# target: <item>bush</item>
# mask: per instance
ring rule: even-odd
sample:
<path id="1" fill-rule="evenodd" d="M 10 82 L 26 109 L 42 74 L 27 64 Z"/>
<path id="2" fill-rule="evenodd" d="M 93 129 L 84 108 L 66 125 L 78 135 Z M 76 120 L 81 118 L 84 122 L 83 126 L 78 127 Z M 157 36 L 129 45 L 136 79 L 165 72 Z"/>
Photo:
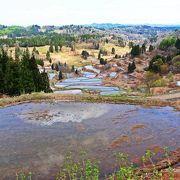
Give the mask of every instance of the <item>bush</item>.
<path id="1" fill-rule="evenodd" d="M 144 80 L 146 85 L 147 85 L 148 90 L 150 91 L 150 88 L 153 87 L 155 81 L 159 80 L 160 79 L 160 75 L 156 73 L 151 72 L 147 71 L 149 72 L 146 72 L 145 76 L 145 80 Z"/>
<path id="2" fill-rule="evenodd" d="M 180 68 L 180 55 L 176 56 L 175 56 L 172 61 L 173 66 Z"/>
<path id="3" fill-rule="evenodd" d="M 166 80 L 162 79 L 161 79 L 154 81 L 154 82 L 152 86 L 155 87 L 165 87 L 167 84 Z"/>
<path id="4" fill-rule="evenodd" d="M 173 73 L 171 72 L 169 72 L 167 76 L 167 77 L 171 82 L 173 79 Z"/>
<path id="5" fill-rule="evenodd" d="M 166 50 L 170 47 L 174 45 L 175 45 L 176 41 L 176 38 L 166 38 L 168 39 L 163 39 L 160 44 L 159 48 L 162 50 Z"/>
<path id="6" fill-rule="evenodd" d="M 84 59 L 87 59 L 89 57 L 89 53 L 87 51 L 83 50 L 81 54 Z"/>
<path id="7" fill-rule="evenodd" d="M 100 64 L 103 65 L 107 64 L 107 60 L 104 60 L 102 57 L 100 60 Z"/>
<path id="8" fill-rule="evenodd" d="M 175 73 L 180 73 L 180 55 L 176 56 L 175 56 L 172 61 L 172 63 L 171 70 Z"/>
<path id="9" fill-rule="evenodd" d="M 161 73 L 161 67 L 164 63 L 165 65 L 165 58 L 163 56 L 157 55 L 153 57 L 149 63 L 149 65 L 148 70 L 152 72 L 159 73 Z"/>

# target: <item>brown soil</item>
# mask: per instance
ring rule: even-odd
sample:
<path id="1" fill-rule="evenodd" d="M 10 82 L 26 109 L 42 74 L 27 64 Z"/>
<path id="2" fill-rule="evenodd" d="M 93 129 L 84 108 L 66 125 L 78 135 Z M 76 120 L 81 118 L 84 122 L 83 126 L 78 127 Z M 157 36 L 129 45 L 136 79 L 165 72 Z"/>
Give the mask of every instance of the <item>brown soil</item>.
<path id="1" fill-rule="evenodd" d="M 112 141 L 111 146 L 111 147 L 115 149 L 116 148 L 122 145 L 122 144 L 130 142 L 130 140 L 128 136 L 124 135 L 120 137 L 119 137 Z"/>
<path id="2" fill-rule="evenodd" d="M 138 124 L 134 126 L 131 128 L 131 132 L 132 130 L 133 132 L 139 129 L 144 129 L 145 127 L 146 126 L 142 124 Z"/>

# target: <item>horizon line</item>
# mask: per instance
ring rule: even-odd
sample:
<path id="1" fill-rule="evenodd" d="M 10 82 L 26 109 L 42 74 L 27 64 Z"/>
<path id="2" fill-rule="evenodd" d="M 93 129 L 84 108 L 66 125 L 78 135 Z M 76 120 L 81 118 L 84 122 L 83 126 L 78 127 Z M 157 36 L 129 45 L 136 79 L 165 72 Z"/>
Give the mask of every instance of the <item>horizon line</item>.
<path id="1" fill-rule="evenodd" d="M 108 23 L 102 22 L 103 23 L 98 23 L 92 22 L 94 23 L 76 24 L 71 23 L 69 24 L 61 24 L 57 25 L 53 24 L 47 24 L 41 25 L 37 23 L 27 25 L 13 24 L 5 25 L 7 24 L 0 24 L 2 26 L 17 26 L 26 27 L 34 25 L 37 25 L 41 27 L 46 26 L 53 26 L 57 27 L 68 26 L 72 25 L 79 26 L 84 26 L 99 25 L 120 25 L 135 26 L 143 26 L 143 25 L 155 27 L 156 26 L 180 26 L 180 23 L 174 23 L 170 24 L 166 23 L 165 24 L 161 23 L 163 24 L 159 23 L 135 23 L 137 24 L 133 23 L 114 23 L 106 22 Z"/>

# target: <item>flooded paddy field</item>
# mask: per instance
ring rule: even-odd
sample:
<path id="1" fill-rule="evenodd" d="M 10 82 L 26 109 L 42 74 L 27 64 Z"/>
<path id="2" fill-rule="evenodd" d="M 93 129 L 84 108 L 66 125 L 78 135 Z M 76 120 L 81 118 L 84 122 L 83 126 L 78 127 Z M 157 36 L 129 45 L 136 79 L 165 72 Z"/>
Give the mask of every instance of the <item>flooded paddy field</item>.
<path id="1" fill-rule="evenodd" d="M 59 102 L 49 103 L 45 102 L 43 103 L 29 103 L 0 109 L 0 178 L 7 179 L 15 177 L 17 171 L 23 169 L 33 171 L 37 178 L 46 180 L 55 175 L 63 164 L 66 154 L 72 152 L 77 160 L 82 150 L 87 152 L 87 158 L 94 160 L 99 160 L 102 162 L 100 166 L 104 174 L 112 171 L 114 162 L 113 152 L 123 152 L 128 153 L 131 160 L 138 163 L 138 157 L 142 156 L 148 148 L 160 153 L 163 147 L 168 146 L 173 150 L 180 146 L 179 138 L 180 136 L 180 113 L 169 107 L 158 108 L 160 107 L 146 108 L 136 105 L 107 104 L 101 103 L 97 104 L 89 103 L 63 102 Z"/>

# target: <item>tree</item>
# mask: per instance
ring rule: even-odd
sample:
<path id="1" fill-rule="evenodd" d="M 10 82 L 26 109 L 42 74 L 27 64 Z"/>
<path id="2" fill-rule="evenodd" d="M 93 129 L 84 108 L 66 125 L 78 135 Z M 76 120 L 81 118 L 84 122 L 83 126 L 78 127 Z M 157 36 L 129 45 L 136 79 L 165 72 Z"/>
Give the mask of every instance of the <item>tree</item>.
<path id="1" fill-rule="evenodd" d="M 28 48 L 26 48 L 21 59 L 14 60 L 13 58 L 8 56 L 6 50 L 5 52 L 3 48 L 0 52 L 0 93 L 4 94 L 13 95 L 19 95 L 23 93 L 27 93 L 43 91 L 47 91 L 49 85 L 49 81 L 47 81 L 47 76 L 45 79 L 45 75 L 42 76 L 39 71 L 37 63 L 39 62 L 43 63 L 43 61 L 35 58 L 35 56 L 30 57 L 30 54 Z"/>
<path id="2" fill-rule="evenodd" d="M 62 46 L 63 48 L 62 44 L 59 44 L 59 50 L 62 51 Z"/>
<path id="3" fill-rule="evenodd" d="M 166 38 L 168 39 L 163 39 L 160 43 L 159 49 L 160 48 L 162 50 L 166 50 L 170 47 L 174 45 L 175 45 L 176 41 L 176 38 Z"/>
<path id="4" fill-rule="evenodd" d="M 112 54 L 116 54 L 114 53 L 116 52 L 114 46 L 112 49 Z"/>
<path id="5" fill-rule="evenodd" d="M 59 53 L 57 52 L 59 52 L 58 44 L 55 44 L 55 52 Z"/>
<path id="6" fill-rule="evenodd" d="M 149 63 L 149 65 L 148 70 L 152 72 L 159 73 L 161 73 L 161 65 L 165 64 L 165 58 L 163 56 L 157 55 L 153 57 Z"/>
<path id="7" fill-rule="evenodd" d="M 101 58 L 101 54 L 99 50 L 98 57 L 99 61 Z"/>
<path id="8" fill-rule="evenodd" d="M 134 58 L 134 56 L 139 56 L 141 53 L 141 49 L 139 45 L 136 45 L 132 47 L 131 54 Z"/>
<path id="9" fill-rule="evenodd" d="M 85 60 L 89 57 L 89 53 L 87 51 L 83 50 L 81 54 L 81 55 Z"/>
<path id="10" fill-rule="evenodd" d="M 77 74 L 79 74 L 77 68 L 75 71 L 75 74 L 79 75 Z"/>
<path id="11" fill-rule="evenodd" d="M 180 55 L 175 56 L 172 60 L 172 64 L 171 68 L 174 73 L 180 73 Z"/>
<path id="12" fill-rule="evenodd" d="M 95 43 L 95 49 L 98 50 L 99 50 L 100 46 L 98 42 L 96 45 Z"/>
<path id="13" fill-rule="evenodd" d="M 135 62 L 133 60 L 133 62 L 128 64 L 128 73 L 133 73 L 136 68 Z"/>
<path id="14" fill-rule="evenodd" d="M 5 90 L 6 94 L 11 95 L 20 95 L 22 92 L 21 75 L 20 69 L 20 65 L 18 61 L 14 61 L 13 59 L 9 59 L 9 61 L 7 63 L 7 67 L 6 74 L 4 78 L 5 78 Z"/>
<path id="15" fill-rule="evenodd" d="M 154 48 L 151 44 L 149 47 L 149 52 L 151 52 L 155 49 Z"/>
<path id="16" fill-rule="evenodd" d="M 15 47 L 15 60 L 19 60 L 21 53 L 21 51 L 19 47 Z"/>
<path id="17" fill-rule="evenodd" d="M 49 48 L 49 52 L 52 53 L 54 52 L 54 48 L 52 43 L 51 43 Z"/>
<path id="18" fill-rule="evenodd" d="M 5 91 L 5 80 L 4 78 L 6 73 L 7 65 L 8 60 L 9 62 L 9 58 L 7 52 L 8 51 L 6 51 L 2 48 L 0 52 L 0 93 L 2 93 L 2 95 Z"/>
<path id="19" fill-rule="evenodd" d="M 134 45 L 134 43 L 133 42 L 129 42 L 128 46 L 130 47 L 128 48 L 132 48 Z"/>
<path id="20" fill-rule="evenodd" d="M 58 76 L 59 80 L 62 80 L 63 78 L 63 76 L 62 71 L 59 71 L 59 75 Z"/>
<path id="21" fill-rule="evenodd" d="M 150 88 L 154 86 L 153 85 L 155 81 L 160 79 L 160 75 L 156 73 L 151 72 L 147 71 L 149 72 L 146 72 L 144 82 L 145 80 L 145 83 L 147 86 L 149 92 L 150 92 Z"/>
<path id="22" fill-rule="evenodd" d="M 145 53 L 146 51 L 146 47 L 145 43 L 143 44 L 141 49 L 142 53 Z"/>
<path id="23" fill-rule="evenodd" d="M 42 85 L 42 89 L 45 93 L 49 93 L 52 92 L 51 88 L 50 88 L 48 74 L 44 71 L 45 72 L 41 73 Z"/>
<path id="24" fill-rule="evenodd" d="M 75 70 L 75 66 L 73 64 L 71 70 L 73 73 Z"/>
<path id="25" fill-rule="evenodd" d="M 26 49 L 26 50 L 23 54 L 23 56 L 21 62 L 21 83 L 23 87 L 23 93 L 33 93 L 31 92 L 35 91 L 35 87 L 33 79 L 32 72 L 30 69 L 29 61 L 30 57 L 30 55 L 28 49 Z"/>
<path id="26" fill-rule="evenodd" d="M 42 89 L 43 91 L 42 86 L 42 78 L 36 62 L 36 60 L 34 56 L 32 56 L 29 60 L 29 67 L 32 73 L 32 76 L 35 88 L 34 91 L 36 92 L 40 92 Z"/>
<path id="27" fill-rule="evenodd" d="M 51 52 L 47 51 L 46 55 L 46 59 L 51 63 L 49 64 L 53 63 L 49 61 L 51 60 L 50 53 Z"/>
<path id="28" fill-rule="evenodd" d="M 100 64 L 103 65 L 107 64 L 107 60 L 103 60 L 105 59 L 103 58 L 100 59 Z"/>
<path id="29" fill-rule="evenodd" d="M 175 44 L 175 47 L 180 50 L 180 39 L 178 37 Z"/>

